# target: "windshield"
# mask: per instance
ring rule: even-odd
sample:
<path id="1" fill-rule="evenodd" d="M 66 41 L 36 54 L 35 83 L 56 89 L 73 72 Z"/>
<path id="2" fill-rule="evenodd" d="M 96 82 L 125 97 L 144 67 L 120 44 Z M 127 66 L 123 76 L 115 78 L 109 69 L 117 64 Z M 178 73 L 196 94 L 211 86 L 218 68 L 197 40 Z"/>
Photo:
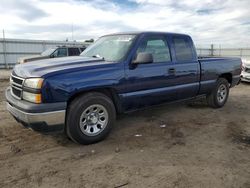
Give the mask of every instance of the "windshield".
<path id="1" fill-rule="evenodd" d="M 41 53 L 41 56 L 48 56 L 52 54 L 55 50 L 53 47 L 52 49 L 48 49 Z"/>
<path id="2" fill-rule="evenodd" d="M 96 41 L 96 42 L 81 53 L 81 56 L 87 57 L 91 57 L 102 58 L 106 60 L 107 61 L 117 61 L 121 60 L 125 56 L 129 49 L 135 37 L 135 35 L 115 35 L 111 36 L 106 36 L 102 37 Z"/>

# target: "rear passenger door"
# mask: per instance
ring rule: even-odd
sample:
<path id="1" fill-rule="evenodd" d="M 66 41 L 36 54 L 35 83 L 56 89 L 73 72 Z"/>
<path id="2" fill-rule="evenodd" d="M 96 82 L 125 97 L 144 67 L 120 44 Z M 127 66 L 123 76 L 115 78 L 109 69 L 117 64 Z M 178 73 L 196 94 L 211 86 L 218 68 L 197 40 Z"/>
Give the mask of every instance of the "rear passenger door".
<path id="1" fill-rule="evenodd" d="M 181 35 L 175 35 L 177 36 L 172 36 L 172 43 L 171 41 L 172 46 L 173 60 L 175 64 L 174 68 L 176 80 L 177 84 L 178 82 L 177 93 L 177 99 L 184 99 L 193 97 L 197 95 L 199 89 L 200 71 L 200 66 L 198 62 L 197 57 L 192 40 L 189 36 Z"/>
<path id="2" fill-rule="evenodd" d="M 136 51 L 134 57 L 134 59 L 139 52 L 147 52 L 152 54 L 153 58 L 153 63 L 145 64 L 138 64 L 134 65 L 131 61 L 129 65 L 125 70 L 127 77 L 126 85 L 127 93 L 123 95 L 124 100 L 126 104 L 125 105 L 126 110 L 138 108 L 144 106 L 157 104 L 176 99 L 176 94 L 175 90 L 170 87 L 176 85 L 175 79 L 175 75 L 171 71 L 174 66 L 173 62 L 171 60 L 171 56 L 170 52 L 167 38 L 163 35 L 162 36 L 154 35 L 145 37 L 140 40 Z"/>

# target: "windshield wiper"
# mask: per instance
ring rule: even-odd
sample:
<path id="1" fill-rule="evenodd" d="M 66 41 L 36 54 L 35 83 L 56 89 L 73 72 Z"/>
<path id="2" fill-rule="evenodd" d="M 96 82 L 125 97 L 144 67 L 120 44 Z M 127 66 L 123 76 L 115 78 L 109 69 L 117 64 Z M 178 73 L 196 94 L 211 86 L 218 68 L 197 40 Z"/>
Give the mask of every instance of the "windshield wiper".
<path id="1" fill-rule="evenodd" d="M 98 54 L 91 56 L 94 58 L 99 58 L 103 60 L 104 60 L 106 59 Z"/>

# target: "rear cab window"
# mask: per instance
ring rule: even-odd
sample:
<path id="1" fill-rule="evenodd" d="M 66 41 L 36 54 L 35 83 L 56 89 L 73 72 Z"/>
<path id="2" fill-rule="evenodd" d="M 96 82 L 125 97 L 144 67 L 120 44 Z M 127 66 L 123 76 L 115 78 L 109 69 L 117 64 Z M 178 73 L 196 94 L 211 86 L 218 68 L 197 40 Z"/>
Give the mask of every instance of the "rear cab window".
<path id="1" fill-rule="evenodd" d="M 164 37 L 157 36 L 155 37 L 148 37 L 142 40 L 136 52 L 136 54 L 140 53 L 141 52 L 147 52 L 152 54 L 153 58 L 153 63 L 168 62 L 172 61 L 171 60 L 170 52 L 169 49 L 167 41 Z"/>
<path id="2" fill-rule="evenodd" d="M 192 61 L 194 59 L 192 47 L 191 42 L 187 37 L 181 36 L 174 36 L 173 39 L 173 44 L 175 52 L 176 60 L 180 62 L 185 61 Z"/>

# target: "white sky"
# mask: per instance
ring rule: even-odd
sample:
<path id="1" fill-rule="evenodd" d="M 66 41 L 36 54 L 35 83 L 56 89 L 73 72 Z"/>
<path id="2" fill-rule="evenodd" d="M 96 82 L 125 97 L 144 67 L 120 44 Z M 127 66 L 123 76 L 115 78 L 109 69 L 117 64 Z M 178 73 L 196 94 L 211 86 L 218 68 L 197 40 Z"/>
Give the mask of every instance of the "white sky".
<path id="1" fill-rule="evenodd" d="M 67 38 L 72 41 L 72 24 L 73 26 L 73 36 L 75 40 L 82 40 L 92 38 L 97 38 L 102 35 L 110 33 L 128 31 L 145 31 L 143 30 L 175 32 L 190 34 L 197 45 L 220 44 L 225 46 L 250 47 L 250 0 L 174 0 L 115 0 L 111 1 L 103 0 L 15 0 L 1 0 L 0 7 L 0 30 L 4 29 L 6 38 L 18 38 L 33 39 L 64 40 Z"/>

